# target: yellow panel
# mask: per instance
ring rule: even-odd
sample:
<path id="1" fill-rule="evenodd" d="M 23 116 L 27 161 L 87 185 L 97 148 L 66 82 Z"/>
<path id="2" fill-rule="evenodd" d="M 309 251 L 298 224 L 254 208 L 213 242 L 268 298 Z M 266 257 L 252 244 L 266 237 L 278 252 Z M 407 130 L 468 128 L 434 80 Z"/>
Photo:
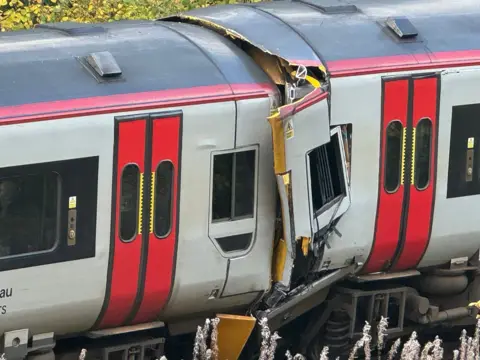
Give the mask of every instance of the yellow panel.
<path id="1" fill-rule="evenodd" d="M 301 241 L 302 241 L 301 245 L 303 254 L 305 257 L 308 255 L 309 248 L 310 238 L 306 237 L 301 237 Z"/>
<path id="2" fill-rule="evenodd" d="M 283 124 L 281 119 L 279 118 L 277 113 L 277 116 L 270 117 L 269 120 L 272 130 L 273 149 L 274 155 L 274 168 L 275 174 L 282 173 L 286 171 L 285 148 Z"/>
<path id="3" fill-rule="evenodd" d="M 401 169 L 401 177 L 400 181 L 401 185 L 404 185 L 405 164 L 406 148 L 406 131 L 404 128 L 402 131 L 402 150 Z"/>
<path id="4" fill-rule="evenodd" d="M 153 233 L 154 223 L 154 213 L 155 193 L 155 172 L 152 172 L 151 179 L 151 193 L 150 212 L 150 216 L 149 233 L 151 234 Z"/>
<path id="5" fill-rule="evenodd" d="M 218 327 L 218 343 L 219 355 L 218 360 L 237 360 L 239 357 L 255 325 L 256 321 L 255 317 L 224 314 L 217 314 L 217 316 L 220 320 Z"/>
<path id="6" fill-rule="evenodd" d="M 144 175 L 142 172 L 140 175 L 140 181 L 139 188 L 140 186 L 139 193 L 139 203 L 138 222 L 138 234 L 142 234 L 143 216 L 143 187 Z"/>
<path id="7" fill-rule="evenodd" d="M 411 184 L 413 187 L 415 180 L 415 157 L 416 157 L 415 153 L 416 149 L 415 150 L 416 140 L 416 128 L 413 128 L 412 131 L 412 152 L 411 175 Z"/>

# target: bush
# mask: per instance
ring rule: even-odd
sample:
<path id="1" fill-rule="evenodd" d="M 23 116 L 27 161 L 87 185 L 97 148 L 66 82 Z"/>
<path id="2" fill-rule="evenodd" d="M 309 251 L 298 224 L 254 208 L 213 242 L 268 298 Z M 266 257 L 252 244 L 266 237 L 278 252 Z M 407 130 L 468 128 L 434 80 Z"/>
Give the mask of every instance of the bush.
<path id="1" fill-rule="evenodd" d="M 70 21 L 86 23 L 131 19 L 153 19 L 199 7 L 206 7 L 211 5 L 241 2 L 258 2 L 259 0 L 137 0 L 0 0 L 0 27 L 1 31 L 29 29 L 40 23 Z"/>

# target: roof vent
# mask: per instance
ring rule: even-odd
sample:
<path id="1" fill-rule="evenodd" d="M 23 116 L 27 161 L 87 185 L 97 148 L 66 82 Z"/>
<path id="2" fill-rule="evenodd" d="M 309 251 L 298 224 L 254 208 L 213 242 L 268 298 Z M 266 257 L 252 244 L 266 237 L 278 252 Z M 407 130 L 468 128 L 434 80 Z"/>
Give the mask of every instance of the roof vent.
<path id="1" fill-rule="evenodd" d="M 310 5 L 319 9 L 322 13 L 327 14 L 343 14 L 354 13 L 358 12 L 358 8 L 354 5 L 350 4 L 345 4 L 341 3 L 337 0 L 292 0 L 294 1 L 298 1 L 302 3 Z"/>
<path id="2" fill-rule="evenodd" d="M 101 77 L 114 77 L 122 74 L 121 70 L 115 59 L 111 53 L 107 51 L 92 53 L 86 57 L 86 61 L 97 74 Z"/>
<path id="3" fill-rule="evenodd" d="M 406 38 L 413 38 L 417 36 L 418 32 L 412 23 L 405 17 L 390 17 L 385 22 L 386 26 L 392 30 L 398 37 L 403 39 Z"/>

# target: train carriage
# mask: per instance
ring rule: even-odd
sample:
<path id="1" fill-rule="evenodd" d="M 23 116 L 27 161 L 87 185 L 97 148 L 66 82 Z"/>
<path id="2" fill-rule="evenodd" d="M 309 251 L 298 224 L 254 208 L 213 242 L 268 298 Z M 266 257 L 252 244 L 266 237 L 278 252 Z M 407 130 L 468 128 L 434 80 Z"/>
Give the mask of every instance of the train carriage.
<path id="1" fill-rule="evenodd" d="M 308 327 L 299 347 L 306 351 L 322 343 L 336 349 L 327 330 L 337 315 L 348 325 L 341 340 L 356 338 L 365 319 L 374 325 L 383 315 L 394 321 L 389 336 L 399 336 L 419 326 L 474 323 L 469 302 L 478 300 L 478 259 L 480 224 L 475 217 L 480 186 L 478 145 L 480 129 L 475 120 L 480 114 L 480 5 L 474 2 L 420 1 L 413 4 L 405 0 L 382 4 L 367 0 L 334 1 L 300 0 L 207 7 L 153 21 L 123 21 L 101 24 L 58 23 L 37 25 L 36 29 L 0 34 L 0 143 L 4 155 L 0 159 L 0 310 L 4 352 L 12 358 L 54 356 L 55 342 L 80 336 L 105 340 L 104 355 L 146 344 L 167 344 L 184 334 L 192 334 L 205 317 L 216 315 L 227 324 L 221 328 L 220 339 L 238 330 L 241 345 L 221 351 L 220 358 L 237 358 L 254 325 L 234 327 L 266 316 L 272 329 L 284 329 L 299 320 Z M 143 334 L 149 330 L 159 330 L 159 340 Z M 123 344 L 125 333 L 136 337 L 133 343 Z"/>

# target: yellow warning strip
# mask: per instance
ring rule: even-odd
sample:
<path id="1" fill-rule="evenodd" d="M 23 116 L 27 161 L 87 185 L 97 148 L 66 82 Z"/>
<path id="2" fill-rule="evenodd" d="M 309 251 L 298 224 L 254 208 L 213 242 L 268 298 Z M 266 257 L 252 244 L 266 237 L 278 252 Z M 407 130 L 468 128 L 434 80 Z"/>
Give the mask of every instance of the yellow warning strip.
<path id="1" fill-rule="evenodd" d="M 144 175 L 142 172 L 140 175 L 139 194 L 139 206 L 138 225 L 138 234 L 142 234 L 143 216 L 143 187 Z"/>
<path id="2" fill-rule="evenodd" d="M 283 123 L 281 119 L 277 116 L 275 117 L 270 117 L 268 120 L 271 126 L 272 132 L 273 149 L 274 161 L 274 170 L 275 174 L 285 173 L 286 169 L 285 148 L 284 130 L 283 127 Z"/>
<path id="3" fill-rule="evenodd" d="M 415 126 L 412 130 L 412 154 L 411 173 L 411 184 L 413 187 L 415 176 L 414 178 L 415 172 L 415 146 L 416 140 L 415 142 L 416 136 L 416 130 Z"/>
<path id="4" fill-rule="evenodd" d="M 400 184 L 403 185 L 404 185 L 405 164 L 406 148 L 406 133 L 405 128 L 402 128 L 402 150 L 401 171 L 401 175 Z"/>
<path id="5" fill-rule="evenodd" d="M 155 172 L 152 172 L 151 179 L 151 192 L 150 211 L 150 216 L 149 233 L 151 234 L 153 233 L 153 229 L 154 211 L 155 191 Z"/>

